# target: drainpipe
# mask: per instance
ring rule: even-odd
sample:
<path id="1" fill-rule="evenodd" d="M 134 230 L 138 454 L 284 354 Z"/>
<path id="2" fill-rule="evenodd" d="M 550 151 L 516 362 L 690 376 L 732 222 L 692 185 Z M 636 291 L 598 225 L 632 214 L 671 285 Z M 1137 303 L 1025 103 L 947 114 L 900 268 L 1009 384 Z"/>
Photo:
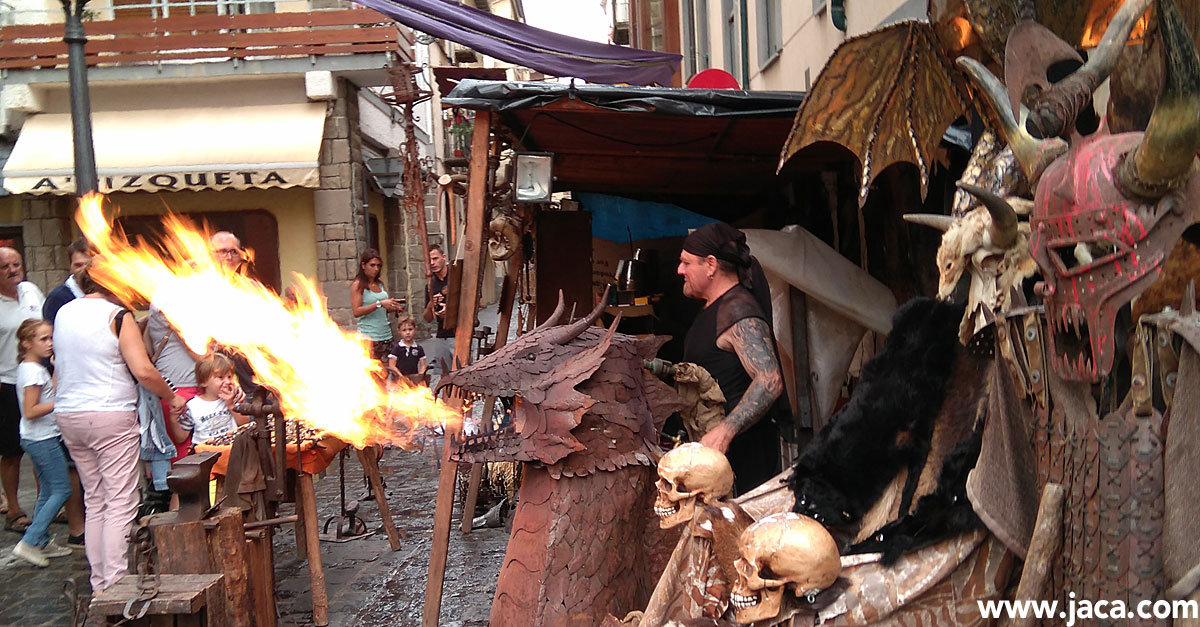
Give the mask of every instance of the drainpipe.
<path id="1" fill-rule="evenodd" d="M 61 0 L 66 19 L 64 41 L 68 47 L 68 67 L 74 153 L 74 166 L 77 196 L 98 191 L 98 179 L 95 162 L 91 123 L 86 60 L 84 46 L 87 41 L 82 22 L 82 18 L 87 0 L 76 0 L 73 6 L 71 0 Z"/>
<path id="2" fill-rule="evenodd" d="M 741 74 L 743 78 L 743 89 L 750 90 L 750 73 L 748 37 L 749 36 L 748 21 L 748 0 L 739 0 L 740 16 L 740 36 L 741 58 Z"/>

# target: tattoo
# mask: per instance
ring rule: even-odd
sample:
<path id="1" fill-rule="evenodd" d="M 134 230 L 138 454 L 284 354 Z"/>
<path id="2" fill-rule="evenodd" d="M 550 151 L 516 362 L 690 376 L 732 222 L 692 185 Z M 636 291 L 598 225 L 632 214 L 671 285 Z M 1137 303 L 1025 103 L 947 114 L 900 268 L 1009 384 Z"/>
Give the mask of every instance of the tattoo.
<path id="1" fill-rule="evenodd" d="M 775 352 L 770 329 L 764 320 L 757 318 L 743 318 L 721 336 L 727 340 L 732 350 L 739 358 L 743 367 L 751 378 L 751 383 L 739 402 L 724 420 L 739 433 L 756 423 L 768 410 L 782 392 L 783 386 L 781 373 Z"/>

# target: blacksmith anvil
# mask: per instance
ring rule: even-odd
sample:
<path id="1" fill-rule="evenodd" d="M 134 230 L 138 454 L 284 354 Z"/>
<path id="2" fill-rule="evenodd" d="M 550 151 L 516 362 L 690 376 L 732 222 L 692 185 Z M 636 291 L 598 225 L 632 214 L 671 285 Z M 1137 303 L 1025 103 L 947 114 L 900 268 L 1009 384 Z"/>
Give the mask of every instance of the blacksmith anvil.
<path id="1" fill-rule="evenodd" d="M 180 503 L 176 520 L 183 522 L 201 521 L 212 509 L 209 486 L 211 470 L 221 454 L 214 452 L 202 452 L 186 456 L 174 463 L 167 477 L 168 486 L 179 498 Z"/>
<path id="2" fill-rule="evenodd" d="M 284 416 L 277 401 L 272 398 L 266 388 L 260 386 L 246 401 L 236 406 L 233 411 L 253 417 L 255 423 L 256 445 L 259 454 L 261 467 L 267 484 L 266 499 L 274 504 L 284 500 L 286 492 L 286 437 Z M 268 426 L 268 418 L 274 416 L 274 440 Z"/>

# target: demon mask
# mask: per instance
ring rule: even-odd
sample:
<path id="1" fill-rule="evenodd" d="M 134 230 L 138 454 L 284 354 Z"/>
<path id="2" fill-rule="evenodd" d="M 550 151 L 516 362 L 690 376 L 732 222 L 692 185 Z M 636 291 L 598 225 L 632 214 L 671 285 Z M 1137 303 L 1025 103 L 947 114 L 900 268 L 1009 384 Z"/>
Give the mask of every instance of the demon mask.
<path id="1" fill-rule="evenodd" d="M 692 520 L 696 510 L 697 500 L 710 505 L 731 493 L 733 484 L 733 471 L 727 459 L 721 452 L 698 443 L 686 443 L 666 453 L 658 462 L 659 479 L 656 484 L 658 495 L 654 507 L 661 528 L 671 528 Z"/>
<path id="2" fill-rule="evenodd" d="M 1124 3 L 1087 63 L 1043 95 L 1035 106 L 1043 139 L 1036 139 L 1018 124 L 1003 84 L 976 61 L 963 57 L 957 63 L 970 75 L 996 113 L 1035 193 L 1030 246 L 1044 281 L 1040 287 L 1050 328 L 1049 346 L 1055 368 L 1067 380 L 1097 382 L 1111 371 L 1115 355 L 1114 328 L 1117 311 L 1149 286 L 1160 273 L 1164 259 L 1184 229 L 1197 220 L 1193 206 L 1200 198 L 1200 178 L 1195 173 L 1196 152 L 1200 145 L 1200 59 L 1172 0 L 1159 0 L 1157 12 L 1166 58 L 1163 87 L 1146 131 L 1112 135 L 1104 125 L 1086 139 L 1071 130 L 1081 108 L 1090 101 L 1092 90 L 1110 74 L 1131 30 L 1149 4 L 1149 0 L 1129 0 Z M 1070 135 L 1069 146 L 1053 135 Z M 1010 48 L 1010 56 L 1027 52 Z"/>
<path id="3" fill-rule="evenodd" d="M 782 513 L 768 516 L 748 527 L 742 534 L 740 540 L 741 557 L 734 562 L 738 578 L 731 591 L 731 600 L 738 623 L 750 623 L 774 617 L 780 613 L 785 588 L 790 588 L 796 596 L 811 599 L 818 593 L 834 583 L 840 572 L 840 558 L 835 541 L 821 525 L 809 517 L 793 513 Z"/>

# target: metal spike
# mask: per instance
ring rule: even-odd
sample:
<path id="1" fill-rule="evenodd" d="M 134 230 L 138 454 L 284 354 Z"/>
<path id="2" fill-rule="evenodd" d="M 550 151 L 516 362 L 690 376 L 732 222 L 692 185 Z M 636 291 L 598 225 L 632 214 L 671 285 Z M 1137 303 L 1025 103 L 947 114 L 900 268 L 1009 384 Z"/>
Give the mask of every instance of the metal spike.
<path id="1" fill-rule="evenodd" d="M 1183 316 L 1190 316 L 1196 313 L 1195 281 L 1191 280 L 1186 287 L 1181 308 L 1181 312 Z"/>

